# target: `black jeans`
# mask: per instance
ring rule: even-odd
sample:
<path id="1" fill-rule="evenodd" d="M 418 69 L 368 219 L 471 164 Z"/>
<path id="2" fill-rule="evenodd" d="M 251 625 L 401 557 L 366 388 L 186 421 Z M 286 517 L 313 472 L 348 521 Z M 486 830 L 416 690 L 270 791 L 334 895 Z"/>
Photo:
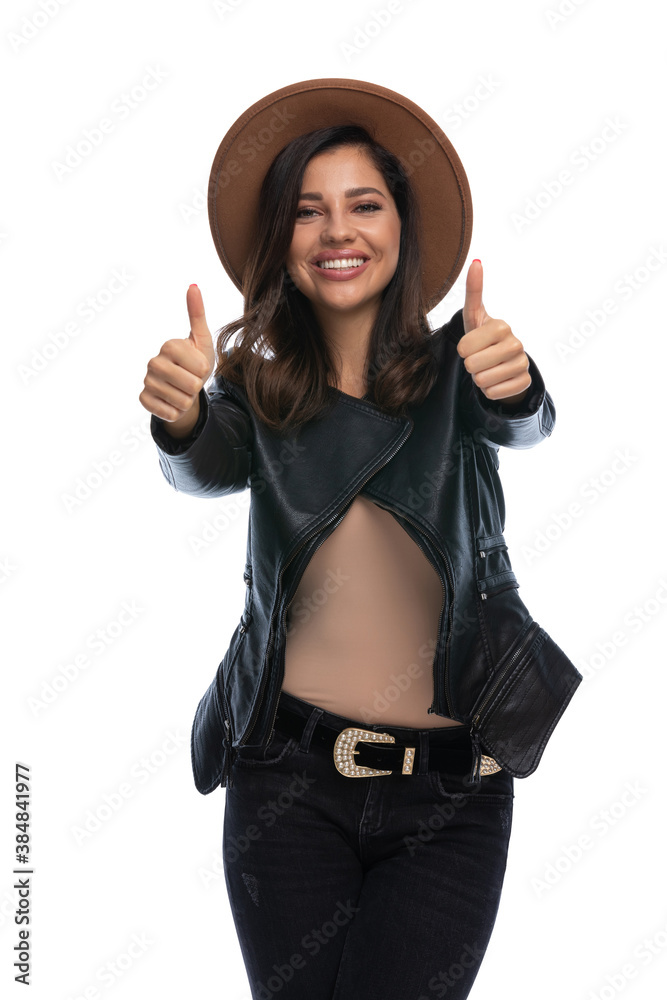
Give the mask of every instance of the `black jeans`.
<path id="1" fill-rule="evenodd" d="M 226 788 L 223 835 L 223 865 L 233 917 L 254 1000 L 457 1000 L 468 997 L 494 926 L 504 878 L 513 813 L 513 777 L 503 770 L 482 776 L 480 785 L 470 785 L 461 769 L 427 769 L 427 750 L 434 745 L 452 747 L 451 760 L 471 749 L 468 726 L 419 729 L 365 723 L 336 715 L 281 691 L 280 702 L 310 721 L 300 740 L 277 729 L 266 751 L 243 747 L 232 765 L 233 785 Z M 419 748 L 413 772 L 351 777 L 336 770 L 332 750 L 311 741 L 312 726 L 319 721 L 340 729 L 350 726 L 392 734 L 398 743 Z"/>

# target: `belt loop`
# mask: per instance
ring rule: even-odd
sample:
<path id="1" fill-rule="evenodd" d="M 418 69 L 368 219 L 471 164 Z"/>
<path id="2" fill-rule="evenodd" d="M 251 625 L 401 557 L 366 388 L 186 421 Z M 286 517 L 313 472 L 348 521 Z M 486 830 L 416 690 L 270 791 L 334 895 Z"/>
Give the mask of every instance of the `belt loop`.
<path id="1" fill-rule="evenodd" d="M 424 730 L 419 730 L 419 743 L 420 747 L 419 760 L 419 765 L 417 773 L 420 775 L 425 775 L 428 773 L 429 759 L 429 745 L 430 747 L 429 733 Z"/>
<path id="2" fill-rule="evenodd" d="M 313 731 L 320 718 L 324 713 L 323 709 L 319 707 L 314 707 L 310 714 L 305 726 L 300 740 L 299 747 L 300 751 L 308 752 Z"/>

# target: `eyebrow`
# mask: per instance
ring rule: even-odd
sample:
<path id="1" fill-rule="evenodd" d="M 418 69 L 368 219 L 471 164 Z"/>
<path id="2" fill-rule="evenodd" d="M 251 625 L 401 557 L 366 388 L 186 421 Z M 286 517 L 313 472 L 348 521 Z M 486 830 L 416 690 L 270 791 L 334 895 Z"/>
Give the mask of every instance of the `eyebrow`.
<path id="1" fill-rule="evenodd" d="M 355 187 L 347 189 L 344 193 L 346 198 L 351 198 L 366 194 L 372 193 L 377 194 L 384 198 L 385 196 L 377 189 L 373 187 Z M 315 200 L 322 200 L 322 194 L 318 192 L 302 192 L 299 197 L 300 200 L 304 199 Z"/>

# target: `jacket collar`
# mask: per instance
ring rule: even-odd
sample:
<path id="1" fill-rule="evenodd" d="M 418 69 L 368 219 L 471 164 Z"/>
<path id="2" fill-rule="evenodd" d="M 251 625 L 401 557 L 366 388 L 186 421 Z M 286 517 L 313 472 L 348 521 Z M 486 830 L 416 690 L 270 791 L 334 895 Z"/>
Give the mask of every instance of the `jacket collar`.
<path id="1" fill-rule="evenodd" d="M 311 535 L 329 522 L 363 487 L 365 483 L 393 458 L 409 437 L 414 426 L 412 418 L 386 414 L 370 401 L 357 398 L 331 387 L 332 404 L 324 418 L 311 421 L 297 429 L 293 437 L 286 439 L 271 435 L 261 442 L 267 459 L 271 458 L 271 443 L 276 446 L 277 472 L 266 476 L 266 488 L 257 493 L 256 502 L 271 515 L 261 515 L 252 523 L 258 543 L 279 556 L 281 564 L 289 562 L 293 554 Z"/>

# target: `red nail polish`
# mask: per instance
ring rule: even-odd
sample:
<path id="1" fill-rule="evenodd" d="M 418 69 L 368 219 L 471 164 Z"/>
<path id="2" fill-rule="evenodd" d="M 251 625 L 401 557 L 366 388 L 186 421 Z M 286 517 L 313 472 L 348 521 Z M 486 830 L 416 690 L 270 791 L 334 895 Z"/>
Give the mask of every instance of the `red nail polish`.
<path id="1" fill-rule="evenodd" d="M 477 258 L 476 258 L 472 261 L 474 262 L 476 261 L 481 263 L 481 260 Z"/>
<path id="2" fill-rule="evenodd" d="M 190 287 L 199 287 L 194 283 L 189 286 Z"/>

